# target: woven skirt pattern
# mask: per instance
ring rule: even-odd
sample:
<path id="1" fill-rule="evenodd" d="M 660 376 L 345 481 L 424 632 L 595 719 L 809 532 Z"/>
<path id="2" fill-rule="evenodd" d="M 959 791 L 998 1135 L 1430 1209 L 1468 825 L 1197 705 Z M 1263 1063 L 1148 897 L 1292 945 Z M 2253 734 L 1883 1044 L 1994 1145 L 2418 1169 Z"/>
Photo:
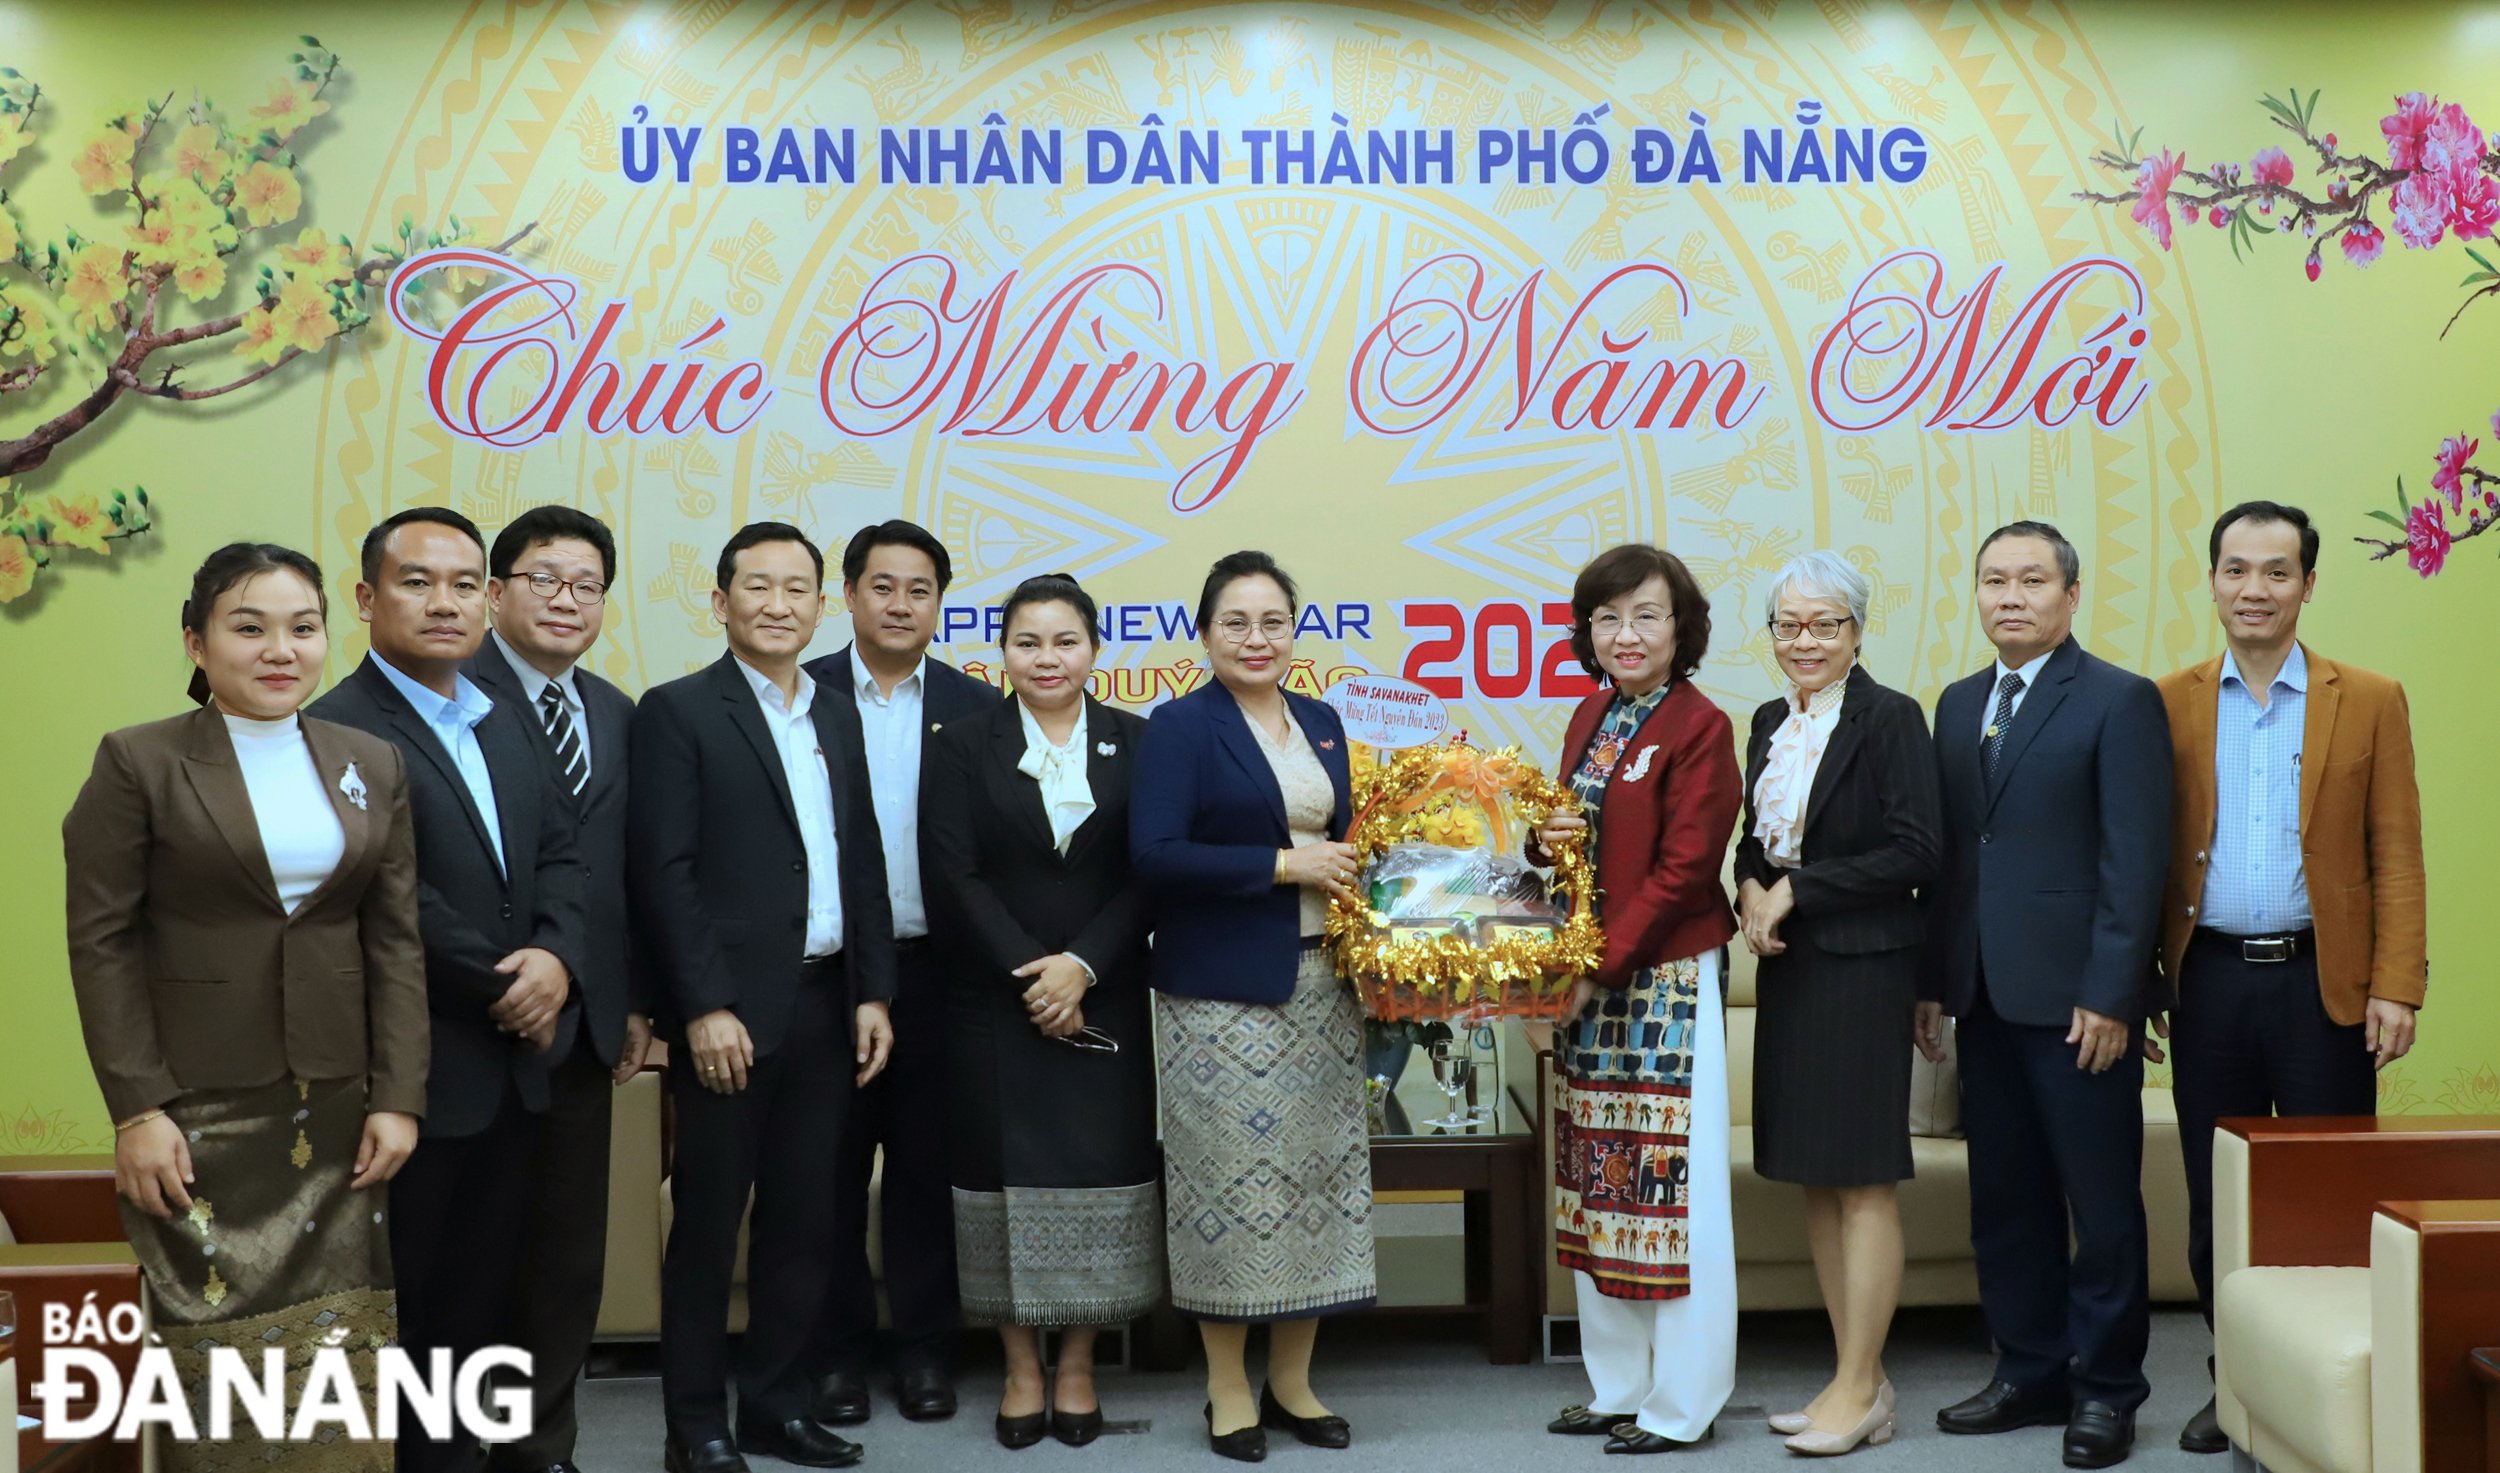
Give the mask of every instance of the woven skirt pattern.
<path id="1" fill-rule="evenodd" d="M 1158 1184 L 1110 1188 L 1045 1188 L 1010 1186 L 999 1192 L 954 1191 L 954 1222 L 962 1308 L 967 1319 L 975 1323 L 1050 1326 L 1113 1324 L 1141 1316 L 1160 1303 L 1164 1281 L 1164 1233 Z"/>
<path id="2" fill-rule="evenodd" d="M 1364 1111 L 1361 1015 L 1353 990 L 1336 972 L 1324 949 L 1303 950 L 1293 995 L 1281 1006 L 1158 996 L 1160 1106 L 1166 1165 L 1165 1215 L 1173 1305 L 1185 1314 L 1218 1321 L 1259 1322 L 1315 1316 L 1367 1306 L 1377 1300 L 1369 1148 Z"/>
<path id="3" fill-rule="evenodd" d="M 153 1326 L 168 1349 L 204 1434 L 208 1352 L 233 1347 L 256 1370 L 264 1349 L 283 1351 L 290 1409 L 299 1404 L 316 1351 L 333 1347 L 347 1354 L 368 1419 L 374 1414 L 375 1352 L 396 1337 L 396 1303 L 388 1268 L 385 1188 L 351 1189 L 365 1119 L 365 1080 L 289 1081 L 242 1090 L 191 1092 L 165 1108 L 187 1139 L 194 1173 L 191 1211 L 165 1222 L 122 1202 L 124 1229 L 151 1289 Z M 165 1462 L 188 1473 L 237 1473 L 244 1469 L 302 1473 L 391 1468 L 392 1443 L 347 1439 L 333 1423 L 305 1442 L 263 1442 L 239 1416 L 227 1442 L 165 1440 Z"/>

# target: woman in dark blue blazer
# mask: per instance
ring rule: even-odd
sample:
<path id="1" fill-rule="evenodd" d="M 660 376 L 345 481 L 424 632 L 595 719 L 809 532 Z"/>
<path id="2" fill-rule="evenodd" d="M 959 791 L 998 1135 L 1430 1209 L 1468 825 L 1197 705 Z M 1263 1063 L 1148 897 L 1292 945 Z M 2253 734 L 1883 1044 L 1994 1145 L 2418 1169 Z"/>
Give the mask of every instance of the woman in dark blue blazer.
<path id="1" fill-rule="evenodd" d="M 1312 1394 L 1308 1375 L 1318 1316 L 1366 1306 L 1376 1299 L 1358 1000 L 1319 942 L 1328 902 L 1354 880 L 1347 741 L 1337 715 L 1323 703 L 1285 692 L 1297 603 L 1293 582 L 1265 553 L 1237 552 L 1217 562 L 1207 577 L 1196 617 L 1215 681 L 1156 710 L 1147 728 L 1130 794 L 1135 874 L 1151 895 L 1165 1171 L 1167 1249 L 1175 1307 L 1199 1320 L 1209 1359 L 1207 1425 L 1216 1452 L 1249 1462 L 1265 1456 L 1264 1426 L 1288 1431 L 1312 1446 L 1346 1447 L 1350 1431 Z M 1271 1324 L 1267 1388 L 1253 1401 L 1243 1366 L 1248 1327 Z"/>

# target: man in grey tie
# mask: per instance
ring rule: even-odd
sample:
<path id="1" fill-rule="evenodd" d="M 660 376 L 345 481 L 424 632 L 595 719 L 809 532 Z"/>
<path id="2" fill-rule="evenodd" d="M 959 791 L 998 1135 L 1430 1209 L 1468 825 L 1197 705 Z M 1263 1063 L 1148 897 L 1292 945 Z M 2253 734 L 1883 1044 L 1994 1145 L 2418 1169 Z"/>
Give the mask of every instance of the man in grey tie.
<path id="1" fill-rule="evenodd" d="M 597 1324 L 602 1291 L 613 1092 L 640 1070 L 651 1034 L 635 978 L 624 881 L 628 749 L 633 700 L 582 665 L 601 633 L 615 567 L 615 540 L 604 523 L 571 507 L 548 505 L 525 510 L 497 535 L 488 553 L 491 632 L 464 672 L 496 701 L 526 716 L 558 803 L 575 821 L 585 882 L 585 958 L 574 988 L 583 1008 L 579 1028 L 550 1060 L 550 1101 L 532 1166 L 518 1286 L 522 1346 L 533 1354 L 534 1422 L 530 1437 L 492 1449 L 493 1473 L 571 1472 L 577 1435 L 574 1390 Z"/>
<path id="2" fill-rule="evenodd" d="M 2146 1228 L 2141 1198 L 2142 1084 L 2146 1021 L 2164 1010 L 2154 963 L 2168 854 L 2171 766 L 2168 721 L 2153 682 L 2087 654 L 2071 635 L 2082 573 L 2075 547 L 2051 525 L 2021 520 L 1989 534 L 1975 559 L 1976 608 L 1998 659 L 1944 691 L 1933 724 L 1944 810 L 1942 877 L 1921 895 L 1930 920 L 1918 1036 L 1934 1057 L 1945 1012 L 1957 1017 L 1978 1287 L 1999 1358 L 1988 1387 L 1937 1414 L 1942 1431 L 1976 1435 L 2062 1422 L 2066 1465 L 2097 1469 L 2126 1459 L 2133 1444 L 2135 1411 L 2148 1394 L 2142 1366 L 2149 1333 Z"/>

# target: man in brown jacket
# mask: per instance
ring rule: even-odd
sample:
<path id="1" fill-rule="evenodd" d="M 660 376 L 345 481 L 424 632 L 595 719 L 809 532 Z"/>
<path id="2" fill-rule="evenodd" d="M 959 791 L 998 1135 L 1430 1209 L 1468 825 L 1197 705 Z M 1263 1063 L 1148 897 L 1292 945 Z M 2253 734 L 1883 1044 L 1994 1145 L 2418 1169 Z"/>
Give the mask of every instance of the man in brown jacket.
<path id="1" fill-rule="evenodd" d="M 2173 1029 L 2175 1096 L 2189 1187 L 2191 1267 L 2208 1324 L 2212 1318 L 2212 1141 L 2221 1116 L 2375 1114 L 2375 1072 L 2410 1050 L 2426 988 L 2425 885 L 2418 797 L 2406 699 L 2395 680 L 2312 654 L 2295 637 L 2301 607 L 2314 595 L 2318 535 L 2301 509 L 2253 500 L 2222 513 L 2209 542 L 2211 591 L 2227 642 L 2225 654 L 2159 680 L 2174 744 L 2174 828 L 2165 899 L 2163 962 L 2177 992 Z M 2227 1447 L 2210 1400 L 2180 1436 L 2187 1451 L 2218 1452 Z"/>

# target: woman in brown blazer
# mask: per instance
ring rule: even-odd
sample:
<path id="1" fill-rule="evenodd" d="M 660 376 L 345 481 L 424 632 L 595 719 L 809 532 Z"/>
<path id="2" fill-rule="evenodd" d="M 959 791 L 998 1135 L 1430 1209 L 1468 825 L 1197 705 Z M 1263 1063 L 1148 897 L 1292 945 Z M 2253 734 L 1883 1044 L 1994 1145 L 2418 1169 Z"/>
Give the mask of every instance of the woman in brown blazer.
<path id="1" fill-rule="evenodd" d="M 392 1334 L 384 1191 L 416 1142 L 427 1064 L 428 1034 L 415 853 L 399 757 L 385 741 L 296 713 L 316 687 L 326 653 L 326 604 L 318 567 L 303 554 L 266 544 L 221 547 L 199 569 L 181 616 L 199 712 L 109 733 L 63 826 L 70 964 L 91 1062 L 116 1125 L 116 1175 L 127 1233 L 153 1289 L 155 1319 L 189 1387 L 203 1386 L 209 1347 L 284 1348 L 298 1386 L 313 1348 L 348 1347 L 370 1397 L 373 1350 Z M 388 1467 L 388 1442 L 257 1446 L 244 1422 L 235 1443 L 178 1446 L 178 1465 L 334 1460 L 341 1448 L 370 1448 L 372 1465 Z"/>

